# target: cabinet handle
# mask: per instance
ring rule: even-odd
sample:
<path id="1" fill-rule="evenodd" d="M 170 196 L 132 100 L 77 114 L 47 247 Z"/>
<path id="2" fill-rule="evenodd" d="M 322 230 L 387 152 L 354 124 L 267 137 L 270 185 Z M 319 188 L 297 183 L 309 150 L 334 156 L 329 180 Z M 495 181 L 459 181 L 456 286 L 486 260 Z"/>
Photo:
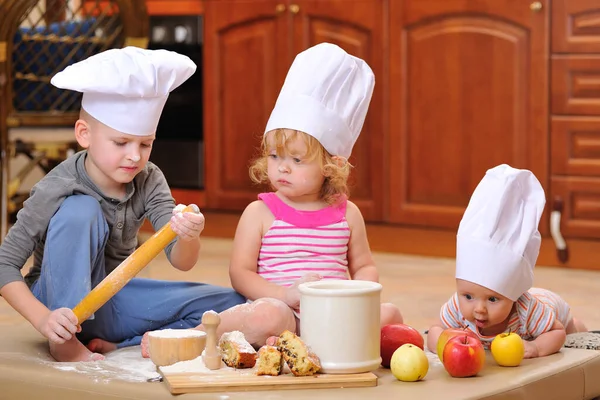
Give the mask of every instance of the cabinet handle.
<path id="1" fill-rule="evenodd" d="M 530 3 L 530 9 L 535 12 L 539 12 L 543 7 L 543 5 L 541 2 L 537 1 Z"/>
<path id="2" fill-rule="evenodd" d="M 568 248 L 566 243 L 560 231 L 560 227 L 561 217 L 563 211 L 564 205 L 563 201 L 560 197 L 556 197 L 554 200 L 550 217 L 550 232 L 553 239 L 555 243 L 557 251 L 557 256 L 560 262 L 565 263 L 567 262 L 569 257 Z"/>
<path id="3" fill-rule="evenodd" d="M 291 4 L 289 8 L 291 13 L 296 14 L 300 11 L 300 9 L 299 5 L 295 4 Z"/>
<path id="4" fill-rule="evenodd" d="M 284 12 L 286 9 L 286 8 L 285 4 L 277 4 L 275 8 L 276 13 L 280 14 Z"/>

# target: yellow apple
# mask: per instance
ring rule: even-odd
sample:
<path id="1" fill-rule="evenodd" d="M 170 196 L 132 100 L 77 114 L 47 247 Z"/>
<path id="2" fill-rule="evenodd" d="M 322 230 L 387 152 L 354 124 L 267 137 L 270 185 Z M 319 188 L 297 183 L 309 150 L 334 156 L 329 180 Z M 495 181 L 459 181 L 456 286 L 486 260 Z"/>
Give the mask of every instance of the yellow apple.
<path id="1" fill-rule="evenodd" d="M 424 351 L 420 348 L 412 344 L 405 344 L 396 349 L 391 358 L 390 366 L 392 374 L 400 381 L 411 382 L 422 380 L 427 374 L 429 367 L 429 363 Z"/>
<path id="2" fill-rule="evenodd" d="M 523 359 L 525 350 L 522 338 L 517 334 L 513 332 L 503 333 L 497 335 L 493 340 L 491 344 L 491 352 L 494 359 L 500 366 L 505 366 L 510 367 L 519 365 Z"/>

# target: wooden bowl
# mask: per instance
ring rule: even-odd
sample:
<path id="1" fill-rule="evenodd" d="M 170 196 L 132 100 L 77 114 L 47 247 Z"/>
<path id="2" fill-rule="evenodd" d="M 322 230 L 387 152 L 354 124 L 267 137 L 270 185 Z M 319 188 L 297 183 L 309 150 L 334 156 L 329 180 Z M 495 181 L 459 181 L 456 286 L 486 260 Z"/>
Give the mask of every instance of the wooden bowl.
<path id="1" fill-rule="evenodd" d="M 149 349 L 150 357 L 153 363 L 158 366 L 165 366 L 173 364 L 177 362 L 189 360 L 196 358 L 202 354 L 206 344 L 206 333 L 198 330 L 190 329 L 166 329 L 150 332 L 148 336 L 149 340 Z"/>

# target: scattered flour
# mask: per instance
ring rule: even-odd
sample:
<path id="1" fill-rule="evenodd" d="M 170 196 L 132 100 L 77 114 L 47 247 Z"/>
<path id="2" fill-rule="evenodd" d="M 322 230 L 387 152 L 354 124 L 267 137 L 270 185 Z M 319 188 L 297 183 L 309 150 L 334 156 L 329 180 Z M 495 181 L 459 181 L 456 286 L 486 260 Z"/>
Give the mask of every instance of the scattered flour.
<path id="1" fill-rule="evenodd" d="M 163 373 L 193 373 L 210 374 L 221 373 L 225 371 L 235 371 L 235 369 L 227 366 L 224 362 L 221 362 L 221 368 L 217 370 L 209 370 L 204 363 L 202 355 L 194 359 L 186 361 L 181 361 L 171 365 L 159 367 Z"/>
<path id="2" fill-rule="evenodd" d="M 53 361 L 47 361 L 41 360 L 42 363 L 63 371 L 70 371 L 90 375 L 96 382 L 107 383 L 114 380 L 119 380 L 133 382 L 146 382 L 150 379 L 158 379 L 160 375 L 152 361 L 141 356 L 141 351 L 140 346 L 134 346 L 116 350 L 106 354 L 106 359 L 102 361 L 86 362 L 71 362 L 61 363 Z"/>
<path id="3" fill-rule="evenodd" d="M 149 336 L 160 338 L 183 338 L 198 337 L 202 337 L 207 336 L 205 332 L 192 329 L 165 329 L 163 330 L 159 330 L 150 332 Z"/>

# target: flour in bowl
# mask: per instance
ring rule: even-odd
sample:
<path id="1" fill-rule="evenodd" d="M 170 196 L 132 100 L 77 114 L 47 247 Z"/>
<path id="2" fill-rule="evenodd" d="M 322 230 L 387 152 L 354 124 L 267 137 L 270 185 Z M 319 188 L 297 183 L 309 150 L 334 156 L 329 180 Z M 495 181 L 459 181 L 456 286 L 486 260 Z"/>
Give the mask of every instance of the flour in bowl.
<path id="1" fill-rule="evenodd" d="M 160 330 L 150 332 L 149 336 L 160 338 L 183 338 L 198 337 L 202 337 L 206 336 L 206 333 L 202 331 L 191 329 L 166 329 Z"/>

